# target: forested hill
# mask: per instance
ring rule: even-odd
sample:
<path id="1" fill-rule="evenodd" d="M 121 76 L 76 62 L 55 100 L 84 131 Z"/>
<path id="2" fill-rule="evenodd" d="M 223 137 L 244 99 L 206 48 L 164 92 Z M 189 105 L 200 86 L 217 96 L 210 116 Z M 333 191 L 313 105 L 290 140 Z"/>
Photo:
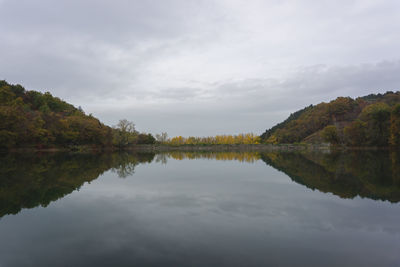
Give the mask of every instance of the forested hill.
<path id="1" fill-rule="evenodd" d="M 27 91 L 20 85 L 12 85 L 4 81 L 0 81 L 0 147 L 40 146 L 53 145 L 75 145 L 90 144 L 107 145 L 111 140 L 111 128 L 103 124 L 97 119 L 90 115 L 86 115 L 82 110 L 77 108 L 56 97 L 53 97 L 49 92 L 43 93 L 35 91 Z"/>
<path id="2" fill-rule="evenodd" d="M 119 126 L 121 127 L 112 128 L 103 124 L 96 118 L 91 115 L 86 115 L 81 108 L 77 108 L 56 97 L 53 97 L 49 92 L 43 93 L 25 90 L 21 85 L 14 85 L 10 84 L 5 81 L 0 81 L 0 149 L 5 149 L 17 147 L 25 147 L 43 148 L 50 147 L 66 147 L 86 145 L 90 145 L 102 147 L 110 146 L 119 147 L 141 142 L 142 143 L 154 142 L 154 138 L 149 134 L 140 134 L 134 130 L 133 124 L 125 120 L 121 120 Z"/>
<path id="3" fill-rule="evenodd" d="M 295 143 L 299 142 L 312 143 L 322 143 L 327 142 L 333 144 L 339 144 L 351 146 L 400 146 L 400 91 L 395 92 L 387 92 L 384 94 L 372 94 L 354 99 L 347 97 L 340 97 L 328 103 L 321 103 L 317 105 L 311 105 L 290 115 L 286 120 L 267 130 L 261 136 L 262 140 L 267 143 L 279 144 L 282 143 Z"/>

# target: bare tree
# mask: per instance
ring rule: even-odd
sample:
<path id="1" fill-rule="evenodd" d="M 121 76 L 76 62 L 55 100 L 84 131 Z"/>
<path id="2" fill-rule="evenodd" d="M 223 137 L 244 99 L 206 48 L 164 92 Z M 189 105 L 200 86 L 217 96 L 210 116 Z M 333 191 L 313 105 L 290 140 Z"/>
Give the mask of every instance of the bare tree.
<path id="1" fill-rule="evenodd" d="M 167 141 L 168 139 L 168 134 L 165 132 L 160 133 L 162 134 L 156 134 L 156 138 L 158 142 L 163 143 Z"/>
<path id="2" fill-rule="evenodd" d="M 125 119 L 123 119 L 119 121 L 119 122 L 114 128 L 114 136 L 113 141 L 115 145 L 122 147 L 122 146 L 126 146 L 133 143 L 137 138 L 138 133 L 135 129 L 135 127 L 134 123 Z"/>

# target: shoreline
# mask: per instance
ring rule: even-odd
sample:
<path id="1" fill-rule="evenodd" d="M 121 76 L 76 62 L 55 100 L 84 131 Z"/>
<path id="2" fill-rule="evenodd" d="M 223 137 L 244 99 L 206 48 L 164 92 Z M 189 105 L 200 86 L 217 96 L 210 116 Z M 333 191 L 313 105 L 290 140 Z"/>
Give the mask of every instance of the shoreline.
<path id="1" fill-rule="evenodd" d="M 287 144 L 283 145 L 259 144 L 248 144 L 228 145 L 218 144 L 216 145 L 176 145 L 178 146 L 170 145 L 138 145 L 128 148 L 128 150 L 133 150 L 147 152 L 167 152 L 171 151 L 206 152 L 223 152 L 227 151 L 238 152 L 256 152 L 279 151 L 304 151 L 308 150 L 313 151 L 330 151 L 330 147 L 323 145 L 299 145 Z"/>
<path id="2" fill-rule="evenodd" d="M 126 150 L 133 150 L 147 152 L 167 152 L 171 151 L 194 152 L 270 152 L 274 151 L 283 152 L 324 152 L 347 151 L 390 151 L 394 150 L 397 151 L 397 148 L 385 147 L 356 147 L 334 146 L 327 144 L 276 144 L 278 145 L 270 144 L 253 144 L 223 145 L 217 144 L 219 145 L 175 145 L 177 146 L 169 145 L 137 145 Z"/>
<path id="3" fill-rule="evenodd" d="M 41 152 L 46 153 L 69 152 L 97 153 L 108 152 L 128 151 L 143 152 L 168 152 L 172 151 L 193 152 L 268 152 L 272 151 L 293 152 L 297 152 L 306 151 L 311 152 L 315 151 L 320 152 L 345 151 L 352 151 L 363 150 L 367 151 L 388 150 L 393 150 L 393 148 L 387 147 L 355 147 L 333 146 L 326 144 L 280 144 L 276 145 L 270 144 L 247 144 L 225 145 L 221 144 L 209 145 L 174 145 L 152 144 L 144 144 L 140 145 L 136 145 L 122 148 L 110 147 L 85 146 L 63 147 L 36 148 L 32 147 L 18 148 L 13 148 L 6 150 L 1 150 L 0 153 L 34 153 Z"/>

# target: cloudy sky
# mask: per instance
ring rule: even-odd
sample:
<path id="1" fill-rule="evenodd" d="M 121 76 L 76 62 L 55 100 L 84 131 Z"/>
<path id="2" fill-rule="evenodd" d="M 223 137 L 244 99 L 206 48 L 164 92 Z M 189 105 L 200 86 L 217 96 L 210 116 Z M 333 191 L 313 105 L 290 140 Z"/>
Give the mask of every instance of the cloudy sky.
<path id="1" fill-rule="evenodd" d="M 291 113 L 307 105 L 331 100 L 339 96 L 357 96 L 400 89 L 400 0 L 305 0 L 301 1 L 267 0 L 260 1 L 212 0 L 55 0 L 0 0 L 0 79 L 21 84 L 28 89 L 47 91 L 91 113 L 109 125 L 115 125 L 121 117 L 133 121 L 138 130 L 154 133 L 165 131 L 171 135 L 209 135 L 246 132 L 260 133 L 284 119 Z"/>

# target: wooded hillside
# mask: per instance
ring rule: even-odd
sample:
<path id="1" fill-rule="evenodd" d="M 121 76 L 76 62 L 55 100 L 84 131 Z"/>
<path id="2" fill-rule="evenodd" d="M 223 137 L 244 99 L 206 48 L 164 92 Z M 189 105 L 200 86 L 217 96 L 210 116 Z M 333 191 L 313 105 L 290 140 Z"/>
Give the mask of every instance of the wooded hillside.
<path id="1" fill-rule="evenodd" d="M 52 96 L 49 92 L 43 93 L 35 91 L 29 91 L 20 85 L 14 85 L 10 84 L 5 81 L 0 81 L 0 149 L 5 149 L 17 147 L 27 147 L 42 148 L 52 146 L 58 146 L 67 147 L 85 145 L 91 145 L 103 147 L 123 147 L 138 143 L 154 143 L 155 139 L 149 134 L 139 134 L 134 128 L 134 124 L 126 120 L 121 120 L 118 125 L 114 128 L 105 125 L 96 118 L 91 115 L 86 115 L 81 108 L 77 108 L 70 104 L 56 97 Z"/>
<path id="2" fill-rule="evenodd" d="M 351 146 L 400 146 L 400 92 L 387 92 L 384 94 L 373 94 L 355 99 L 348 97 L 340 97 L 328 103 L 321 103 L 317 105 L 312 105 L 292 114 L 283 122 L 264 132 L 261 136 L 263 142 L 276 144 L 283 143 L 296 143 L 300 142 L 311 143 L 319 143 L 328 142 L 332 144 L 341 144 Z"/>

